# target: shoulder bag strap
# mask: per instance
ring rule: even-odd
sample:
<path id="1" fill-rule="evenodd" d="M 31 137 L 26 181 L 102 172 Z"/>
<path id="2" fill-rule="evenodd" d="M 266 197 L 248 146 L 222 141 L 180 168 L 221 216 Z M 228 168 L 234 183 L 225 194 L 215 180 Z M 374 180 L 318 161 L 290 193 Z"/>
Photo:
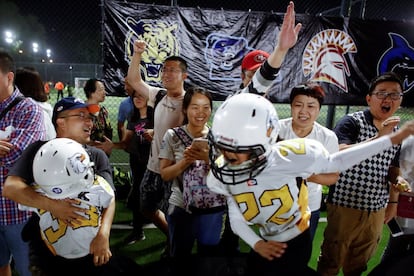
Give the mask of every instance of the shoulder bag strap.
<path id="1" fill-rule="evenodd" d="M 162 89 L 158 91 L 155 97 L 154 108 L 153 106 L 154 110 L 155 110 L 155 109 L 158 104 L 167 93 L 168 92 L 164 89 Z"/>
<path id="2" fill-rule="evenodd" d="M 192 142 L 193 139 L 180 127 L 174 127 L 173 130 L 177 136 L 183 143 L 186 147 L 190 146 Z"/>
<path id="3" fill-rule="evenodd" d="M 9 111 L 17 104 L 22 100 L 24 99 L 24 97 L 18 96 L 0 113 L 0 120 L 6 115 L 8 111 Z"/>

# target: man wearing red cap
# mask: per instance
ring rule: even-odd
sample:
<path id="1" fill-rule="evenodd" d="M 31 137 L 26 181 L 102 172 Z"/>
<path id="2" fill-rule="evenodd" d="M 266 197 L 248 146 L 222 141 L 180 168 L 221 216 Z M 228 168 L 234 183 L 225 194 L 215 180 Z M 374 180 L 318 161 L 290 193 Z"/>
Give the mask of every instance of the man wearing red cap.
<path id="1" fill-rule="evenodd" d="M 302 26 L 300 23 L 295 24 L 295 18 L 294 3 L 291 1 L 288 6 L 284 18 L 283 22 L 278 35 L 276 45 L 273 51 L 269 54 L 266 52 L 259 50 L 255 50 L 246 55 L 242 62 L 242 81 L 241 90 L 235 93 L 252 93 L 261 95 L 265 95 L 268 89 L 276 78 L 281 66 L 288 51 L 296 44 L 299 32 Z"/>
<path id="2" fill-rule="evenodd" d="M 261 50 L 255 50 L 250 52 L 243 58 L 241 66 L 241 70 L 242 70 L 241 74 L 242 82 L 240 86 L 241 90 L 242 89 L 247 86 L 251 81 L 257 69 L 259 69 L 269 56 L 269 53 L 266 52 Z"/>

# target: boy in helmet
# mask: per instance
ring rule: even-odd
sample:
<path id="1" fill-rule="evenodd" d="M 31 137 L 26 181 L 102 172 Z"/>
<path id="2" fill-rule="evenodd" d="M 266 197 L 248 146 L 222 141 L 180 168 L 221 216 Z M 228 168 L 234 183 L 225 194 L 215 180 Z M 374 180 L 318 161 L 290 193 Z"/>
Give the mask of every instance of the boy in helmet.
<path id="1" fill-rule="evenodd" d="M 31 270 L 34 275 L 65 275 L 78 272 L 92 271 L 90 275 L 99 275 L 99 267 L 107 263 L 112 255 L 109 246 L 109 236 L 115 209 L 115 202 L 113 197 L 109 204 L 101 214 L 101 223 L 94 239 L 90 242 L 89 249 L 90 254 L 80 258 L 69 259 L 54 255 L 45 245 L 41 239 L 37 216 L 33 216 L 32 223 L 28 224 L 25 233 L 29 236 L 23 237 L 29 239 Z M 75 199 L 54 199 L 36 191 L 31 186 L 34 182 L 33 164 L 36 153 L 47 142 L 39 141 L 30 145 L 23 153 L 21 157 L 11 169 L 8 175 L 2 195 L 23 205 L 50 212 L 61 227 L 70 227 L 75 228 L 82 224 L 85 215 L 90 214 L 90 210 L 79 207 L 79 201 Z M 63 137 L 72 139 L 83 145 L 94 165 L 95 174 L 100 176 L 104 179 L 113 187 L 110 164 L 108 158 L 102 150 L 87 145 L 90 141 L 90 135 L 93 124 L 90 112 L 94 107 L 86 104 L 83 100 L 73 97 L 68 97 L 60 100 L 54 107 L 52 121 L 55 127 L 58 139 Z M 53 179 L 49 181 L 59 181 Z"/>
<path id="2" fill-rule="evenodd" d="M 65 138 L 57 138 L 48 142 L 40 147 L 35 156 L 33 163 L 33 174 L 35 183 L 34 187 L 36 191 L 45 195 L 50 198 L 63 200 L 67 198 L 75 199 L 77 202 L 77 206 L 83 208 L 83 218 L 72 221 L 61 221 L 55 218 L 51 212 L 30 208 L 40 216 L 39 224 L 42 237 L 44 241 L 54 254 L 68 259 L 72 259 L 82 258 L 88 255 L 90 251 L 90 245 L 98 233 L 103 212 L 109 207 L 114 197 L 114 192 L 109 183 L 99 175 L 95 175 L 93 171 L 93 162 L 91 162 L 88 154 L 82 145 L 71 139 Z M 94 263 L 91 260 L 89 267 Z"/>
<path id="3" fill-rule="evenodd" d="M 279 130 L 278 116 L 272 104 L 262 96 L 245 93 L 233 96 L 224 102 L 215 113 L 209 138 L 211 146 L 210 163 L 211 171 L 207 180 L 208 187 L 215 192 L 226 195 L 232 229 L 237 234 L 253 249 L 248 258 L 248 273 L 252 275 L 311 275 L 316 273 L 307 267 L 311 252 L 311 242 L 309 228 L 310 211 L 308 207 L 306 179 L 315 174 L 329 173 L 344 170 L 366 158 L 397 144 L 414 132 L 414 121 L 407 122 L 398 132 L 378 138 L 370 142 L 330 155 L 320 142 L 310 139 L 292 139 L 275 143 Z M 259 235 L 249 226 L 253 224 L 259 226 Z"/>
<path id="4" fill-rule="evenodd" d="M 156 106 L 154 110 L 154 135 L 151 147 L 151 153 L 146 171 L 141 186 L 141 211 L 149 218 L 165 233 L 168 239 L 168 224 L 165 218 L 164 212 L 168 206 L 165 199 L 169 197 L 171 192 L 170 183 L 165 182 L 161 179 L 159 164 L 159 150 L 163 136 L 167 129 L 181 125 L 183 121 L 184 117 L 181 111 L 183 97 L 185 93 L 184 88 L 184 81 L 188 75 L 186 63 L 185 59 L 173 56 L 166 59 L 161 69 L 163 86 L 166 90 L 166 94 Z M 252 92 L 261 93 L 267 89 L 275 78 L 289 49 L 296 44 L 298 34 L 302 25 L 299 23 L 295 25 L 295 18 L 294 3 L 290 1 L 278 36 L 278 40 L 275 49 L 269 56 L 260 70 L 260 74 L 256 74 L 253 78 L 250 85 L 237 93 Z M 132 88 L 138 93 L 148 98 L 150 102 L 156 102 L 158 92 L 163 89 L 158 87 L 149 85 L 142 80 L 139 70 L 142 56 L 146 50 L 146 42 L 142 40 L 136 40 L 134 43 L 134 51 L 128 71 L 128 79 Z"/>

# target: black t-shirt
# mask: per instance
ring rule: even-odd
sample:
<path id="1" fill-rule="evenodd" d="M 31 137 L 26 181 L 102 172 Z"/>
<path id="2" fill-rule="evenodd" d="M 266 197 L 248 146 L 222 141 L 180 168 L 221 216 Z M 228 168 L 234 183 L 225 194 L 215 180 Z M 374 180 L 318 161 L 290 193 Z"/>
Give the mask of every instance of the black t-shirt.
<path id="1" fill-rule="evenodd" d="M 141 164 L 147 164 L 149 157 L 150 152 L 151 142 L 145 139 L 143 135 L 147 129 L 152 129 L 153 125 L 148 118 L 139 119 L 135 121 L 128 120 L 127 129 L 134 132 L 132 136 L 131 140 L 128 146 L 128 151 L 131 155 L 135 155 L 137 161 Z"/>

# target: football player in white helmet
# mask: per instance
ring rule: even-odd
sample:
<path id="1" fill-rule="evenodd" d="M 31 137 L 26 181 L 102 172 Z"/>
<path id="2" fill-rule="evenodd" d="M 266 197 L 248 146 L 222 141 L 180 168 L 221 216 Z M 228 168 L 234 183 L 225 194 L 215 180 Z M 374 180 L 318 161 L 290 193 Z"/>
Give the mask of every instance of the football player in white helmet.
<path id="1" fill-rule="evenodd" d="M 33 163 L 33 172 L 35 183 L 33 188 L 51 198 L 56 199 L 60 199 L 71 198 L 76 200 L 78 206 L 87 211 L 83 214 L 81 219 L 74 223 L 72 228 L 64 221 L 58 219 L 50 212 L 34 208 L 30 208 L 40 216 L 39 224 L 42 236 L 48 247 L 55 254 L 68 259 L 80 258 L 89 254 L 90 250 L 90 244 L 97 234 L 99 229 L 103 211 L 109 206 L 114 196 L 114 192 L 108 182 L 103 178 L 98 175 L 94 176 L 92 165 L 88 154 L 81 144 L 69 138 L 56 138 L 46 143 L 40 147 L 35 156 Z"/>
<path id="2" fill-rule="evenodd" d="M 210 165 L 212 173 L 208 175 L 207 184 L 213 191 L 227 196 L 232 230 L 244 240 L 254 251 L 249 255 L 248 266 L 249 272 L 255 275 L 304 275 L 316 273 L 307 267 L 311 252 L 311 242 L 308 228 L 310 215 L 307 199 L 307 188 L 305 179 L 315 174 L 329 173 L 344 170 L 361 161 L 401 141 L 414 132 L 414 120 L 407 123 L 397 132 L 331 155 L 327 151 L 320 142 L 310 139 L 295 139 L 276 142 L 278 131 L 278 118 L 273 104 L 261 96 L 245 93 L 233 96 L 226 100 L 215 113 L 209 138 L 210 146 Z M 249 225 L 258 225 L 259 233 L 258 235 Z"/>
<path id="3" fill-rule="evenodd" d="M 212 159 L 216 160 L 224 151 L 227 162 L 212 162 L 211 166 L 215 168 L 212 171 L 216 178 L 226 184 L 238 184 L 254 177 L 260 173 L 266 166 L 266 155 L 269 154 L 271 147 L 276 141 L 279 129 L 278 116 L 275 110 L 264 97 L 254 96 L 251 94 L 247 96 L 233 96 L 228 107 L 226 101 L 219 109 L 214 118 L 215 123 L 214 130 L 210 134 L 210 138 L 214 143 L 213 151 L 211 151 Z M 252 109 L 251 104 L 245 100 L 249 98 L 256 101 Z M 247 159 L 242 162 L 237 162 L 240 158 Z"/>
<path id="4" fill-rule="evenodd" d="M 75 197 L 82 191 L 87 191 L 92 185 L 94 180 L 93 169 L 93 164 L 90 160 L 89 156 L 80 143 L 68 138 L 57 138 L 48 142 L 41 147 L 36 154 L 33 163 L 34 180 L 42 192 L 43 192 L 49 197 L 57 199 L 61 199 Z"/>
<path id="5" fill-rule="evenodd" d="M 241 65 L 241 83 L 238 91 L 235 91 L 235 94 L 242 93 L 252 93 L 269 97 L 268 90 L 280 74 L 279 73 L 287 54 L 296 44 L 302 25 L 301 23 L 296 23 L 295 16 L 295 4 L 290 0 L 284 15 L 282 24 L 278 30 L 276 41 L 273 51 L 268 53 L 262 50 L 254 50 L 246 54 L 243 59 Z M 225 227 L 221 241 L 226 255 L 239 255 L 239 240 L 230 229 L 229 216 L 226 216 Z"/>

